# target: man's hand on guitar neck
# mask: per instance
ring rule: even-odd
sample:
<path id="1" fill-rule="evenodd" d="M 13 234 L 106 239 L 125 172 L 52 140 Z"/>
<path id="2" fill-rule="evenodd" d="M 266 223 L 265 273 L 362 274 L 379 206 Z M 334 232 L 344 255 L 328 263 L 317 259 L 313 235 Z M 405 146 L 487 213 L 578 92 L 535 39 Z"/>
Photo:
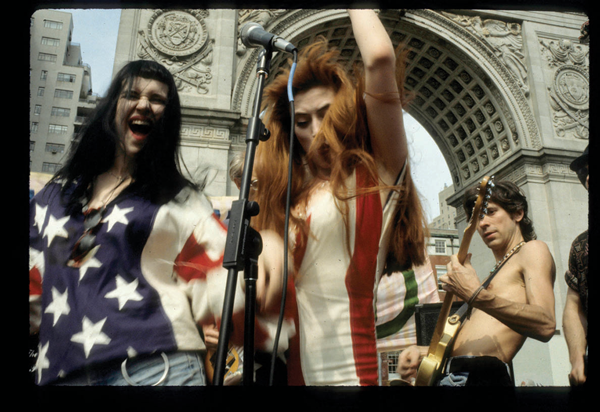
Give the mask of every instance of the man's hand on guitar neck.
<path id="1" fill-rule="evenodd" d="M 459 297 L 465 301 L 468 301 L 478 289 L 482 285 L 475 270 L 470 263 L 471 255 L 470 253 L 466 256 L 464 264 L 460 263 L 457 255 L 452 255 L 450 261 L 447 265 L 447 273 L 439 277 L 439 281 L 442 283 L 442 287 L 444 291 L 452 293 Z"/>
<path id="2" fill-rule="evenodd" d="M 400 378 L 405 381 L 412 382 L 416 377 L 419 366 L 422 360 L 428 353 L 428 347 L 424 346 L 418 346 L 415 345 L 408 347 L 401 352 L 398 359 L 397 371 L 400 375 Z"/>

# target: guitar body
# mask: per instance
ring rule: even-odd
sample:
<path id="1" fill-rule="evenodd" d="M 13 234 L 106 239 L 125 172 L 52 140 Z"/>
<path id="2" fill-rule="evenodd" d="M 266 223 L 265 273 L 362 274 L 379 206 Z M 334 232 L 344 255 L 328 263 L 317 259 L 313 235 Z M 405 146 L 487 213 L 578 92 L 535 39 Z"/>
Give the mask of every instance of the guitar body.
<path id="1" fill-rule="evenodd" d="M 452 323 L 453 320 L 451 316 L 447 321 L 442 335 L 433 352 L 430 352 L 422 361 L 419 367 L 415 383 L 416 386 L 433 386 L 441 374 L 445 366 L 447 358 L 451 352 L 454 339 L 460 327 L 460 322 L 456 318 L 456 322 Z"/>
<path id="2" fill-rule="evenodd" d="M 225 371 L 223 378 L 224 386 L 232 386 L 238 383 L 241 378 L 241 374 L 243 361 L 239 351 L 234 346 L 230 346 L 227 353 Z M 208 351 L 205 360 L 205 367 L 207 379 L 209 384 L 213 384 L 214 373 L 215 371 L 216 351 Z"/>
<path id="3" fill-rule="evenodd" d="M 454 296 L 451 292 L 447 292 L 441 309 L 433 336 L 429 347 L 428 354 L 422 361 L 417 372 L 417 376 L 415 382 L 415 386 L 433 386 L 437 381 L 445 366 L 447 360 L 452 350 L 454 339 L 460 328 L 461 323 L 459 317 L 455 315 L 449 317 L 450 310 Z M 491 188 L 493 184 L 490 177 L 485 176 L 478 187 L 479 193 L 473 209 L 471 218 L 464 232 L 463 238 L 457 255 L 459 262 L 463 264 L 466 258 L 471 239 L 476 229 L 476 222 L 482 213 L 487 213 L 487 202 L 491 194 Z"/>

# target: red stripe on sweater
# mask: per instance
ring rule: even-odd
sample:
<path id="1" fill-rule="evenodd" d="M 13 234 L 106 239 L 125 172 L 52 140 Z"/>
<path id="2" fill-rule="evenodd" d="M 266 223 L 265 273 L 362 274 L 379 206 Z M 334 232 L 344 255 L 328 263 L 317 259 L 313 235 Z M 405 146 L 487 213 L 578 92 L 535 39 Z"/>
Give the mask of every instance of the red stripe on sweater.
<path id="1" fill-rule="evenodd" d="M 373 294 L 379 245 L 382 223 L 382 208 L 379 192 L 356 198 L 356 217 L 355 244 L 353 256 L 346 277 L 346 285 L 350 302 L 350 318 L 356 371 L 361 385 L 378 385 L 378 369 L 375 327 L 375 316 L 373 306 L 374 298 Z M 374 184 L 360 167 L 356 172 L 357 188 L 365 188 Z"/>

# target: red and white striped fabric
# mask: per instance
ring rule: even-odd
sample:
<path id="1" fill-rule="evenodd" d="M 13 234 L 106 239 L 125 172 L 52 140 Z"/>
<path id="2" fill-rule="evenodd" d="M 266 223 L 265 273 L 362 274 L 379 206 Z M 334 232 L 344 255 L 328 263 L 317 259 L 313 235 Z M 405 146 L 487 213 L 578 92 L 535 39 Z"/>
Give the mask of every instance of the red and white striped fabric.
<path id="1" fill-rule="evenodd" d="M 288 380 L 290 385 L 378 385 L 378 366 L 375 324 L 375 297 L 377 284 L 385 263 L 397 194 L 395 192 L 382 207 L 379 193 L 358 197 L 348 201 L 349 211 L 349 234 L 333 195 L 329 192 L 322 192 L 315 198 L 311 199 L 307 212 L 307 222 L 310 234 L 305 240 L 305 248 L 294 249 L 294 264 L 298 269 L 295 278 L 295 294 L 299 332 L 292 340 L 288 365 Z M 362 169 L 357 169 L 348 180 L 348 189 L 368 187 L 372 184 Z M 397 181 L 402 182 L 404 170 Z"/>

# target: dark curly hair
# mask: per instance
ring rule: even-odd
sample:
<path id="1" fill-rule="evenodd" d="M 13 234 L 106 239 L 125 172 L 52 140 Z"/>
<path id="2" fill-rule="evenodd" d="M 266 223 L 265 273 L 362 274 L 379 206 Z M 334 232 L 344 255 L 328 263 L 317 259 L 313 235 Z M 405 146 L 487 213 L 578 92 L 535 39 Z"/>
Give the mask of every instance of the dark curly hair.
<path id="1" fill-rule="evenodd" d="M 523 217 L 519 223 L 522 235 L 525 241 L 533 240 L 537 238 L 532 221 L 528 216 L 528 205 L 526 197 L 516 184 L 509 181 L 493 181 L 494 185 L 489 200 L 501 207 L 512 216 L 523 210 Z M 464 196 L 463 207 L 468 218 L 470 221 L 472 213 L 478 194 L 479 185 L 466 191 Z"/>

